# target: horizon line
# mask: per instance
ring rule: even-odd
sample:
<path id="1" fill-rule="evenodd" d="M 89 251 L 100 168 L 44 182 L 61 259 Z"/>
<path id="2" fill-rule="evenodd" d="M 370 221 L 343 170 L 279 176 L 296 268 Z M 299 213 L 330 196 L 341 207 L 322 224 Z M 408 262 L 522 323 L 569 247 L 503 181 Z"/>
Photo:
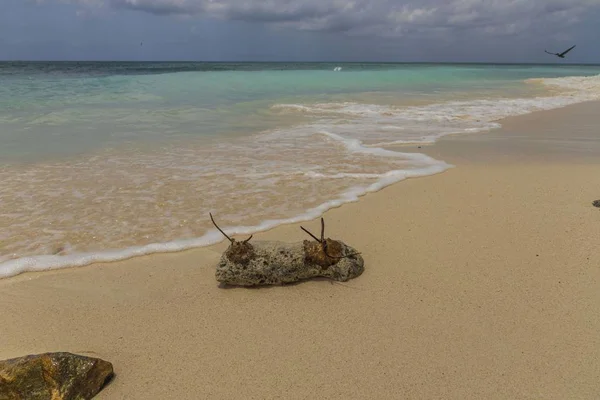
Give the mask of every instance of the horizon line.
<path id="1" fill-rule="evenodd" d="M 266 63 L 277 64 L 291 63 L 300 64 L 315 64 L 322 63 L 333 64 L 337 63 L 342 64 L 485 64 L 508 65 L 585 65 L 600 66 L 600 62 L 559 62 L 503 62 L 481 61 L 382 61 L 342 61 L 338 60 L 330 61 L 313 61 L 309 60 L 299 61 L 273 60 L 97 60 L 91 59 L 69 60 L 39 60 L 17 59 L 0 59 L 0 63 L 115 63 L 119 62 L 126 63 L 211 63 L 215 64 L 220 63 L 255 64 L 268 64 Z"/>

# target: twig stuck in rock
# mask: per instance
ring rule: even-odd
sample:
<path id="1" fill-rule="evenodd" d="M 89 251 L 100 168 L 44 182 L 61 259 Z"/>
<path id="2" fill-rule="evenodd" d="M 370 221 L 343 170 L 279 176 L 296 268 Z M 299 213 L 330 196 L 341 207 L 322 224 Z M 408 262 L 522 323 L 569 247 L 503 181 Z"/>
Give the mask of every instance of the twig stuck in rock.
<path id="1" fill-rule="evenodd" d="M 210 218 L 213 224 L 219 231 L 221 233 L 233 244 L 235 241 L 236 240 L 232 238 L 227 235 L 216 223 L 212 215 L 212 213 L 209 213 Z M 252 239 L 253 235 L 249 235 L 251 236 L 242 242 L 243 243 L 247 243 Z"/>
<path id="2" fill-rule="evenodd" d="M 216 223 L 212 215 L 212 213 L 209 213 L 210 218 L 213 224 L 216 228 L 218 230 L 232 243 L 234 242 L 234 239 L 230 238 Z"/>
<path id="3" fill-rule="evenodd" d="M 236 242 L 234 238 L 229 237 L 216 223 L 211 213 L 209 213 L 212 222 L 215 227 L 230 241 L 230 245 L 226 251 L 226 253 L 229 259 L 242 265 L 247 265 L 255 256 L 255 252 L 253 246 L 248 242 L 252 239 L 253 235 L 245 240 L 240 242 Z"/>
<path id="4" fill-rule="evenodd" d="M 322 240 L 320 240 L 310 232 L 306 229 L 304 227 L 300 226 L 300 228 L 314 239 L 321 244 Z"/>
<path id="5" fill-rule="evenodd" d="M 321 248 L 325 256 L 333 260 L 337 260 L 354 256 L 361 254 L 359 253 L 354 253 L 342 255 L 333 255 L 329 254 L 328 249 L 330 245 L 334 245 L 336 248 L 339 247 L 339 243 L 333 240 L 329 239 L 325 239 L 325 226 L 324 219 L 322 216 L 321 221 L 321 238 L 319 239 L 308 230 L 301 226 L 300 228 L 318 242 L 321 246 Z M 326 264 L 331 264 L 330 262 Z"/>

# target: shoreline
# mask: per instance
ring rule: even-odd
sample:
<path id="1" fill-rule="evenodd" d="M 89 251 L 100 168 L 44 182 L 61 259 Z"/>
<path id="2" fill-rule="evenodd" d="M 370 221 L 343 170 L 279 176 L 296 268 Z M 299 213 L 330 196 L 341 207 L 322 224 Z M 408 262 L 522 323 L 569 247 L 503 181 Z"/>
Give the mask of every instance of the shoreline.
<path id="1" fill-rule="evenodd" d="M 562 399 L 570 398 L 593 399 L 600 397 L 600 317 L 596 310 L 600 300 L 600 259 L 595 238 L 600 237 L 600 215 L 590 202 L 600 197 L 595 180 L 600 170 L 596 103 L 510 118 L 498 131 L 445 139 L 424 150 L 433 156 L 442 155 L 457 167 L 442 174 L 407 180 L 325 212 L 326 235 L 343 240 L 363 254 L 366 272 L 343 285 L 316 280 L 289 286 L 252 289 L 218 287 L 213 270 L 227 242 L 175 253 L 147 255 L 124 261 L 20 275 L 0 281 L 1 319 L 12 322 L 1 327 L 0 359 L 50 351 L 68 351 L 102 358 L 114 364 L 116 379 L 95 398 L 101 399 L 160 398 L 272 398 L 390 398 L 502 399 L 511 398 Z M 296 241 L 306 239 L 298 224 L 288 224 L 257 234 L 253 240 Z M 557 143 L 547 138 L 562 134 L 564 141 Z M 314 220 L 301 225 L 311 230 L 318 224 Z M 567 138 L 564 129 L 568 127 L 575 138 Z"/>
<path id="2" fill-rule="evenodd" d="M 385 183 L 383 178 L 368 187 L 360 194 L 345 192 L 339 197 L 328 201 L 299 215 L 284 219 L 263 221 L 260 225 L 235 227 L 232 236 L 266 232 L 281 226 L 314 220 L 327 211 L 358 201 L 368 195 L 411 178 L 438 175 L 456 166 L 456 162 L 445 158 L 443 149 L 441 154 L 437 149 L 455 146 L 455 143 L 468 141 L 477 142 L 474 138 L 484 135 L 494 138 L 494 131 L 510 131 L 513 121 L 528 120 L 536 120 L 535 116 L 580 106 L 584 107 L 588 104 L 600 104 L 599 100 L 589 100 L 552 109 L 535 111 L 520 115 L 506 117 L 489 123 L 500 125 L 500 127 L 481 131 L 450 134 L 444 135 L 432 143 L 399 144 L 373 148 L 382 151 L 397 151 L 407 154 L 413 154 L 438 163 L 432 172 L 424 172 L 420 170 L 407 171 L 403 170 L 389 183 Z M 76 253 L 65 256 L 46 255 L 30 256 L 0 262 L 0 270 L 7 270 L 0 279 L 7 279 L 23 273 L 48 271 L 67 268 L 79 268 L 101 263 L 123 261 L 147 255 L 158 254 L 166 254 L 213 246 L 222 242 L 223 238 L 215 229 L 211 229 L 201 236 L 164 242 L 151 243 L 144 245 L 118 249 L 111 249 L 90 253 Z M 460 162 L 464 162 L 465 158 L 460 158 Z M 231 228 L 224 228 L 231 232 Z"/>
<path id="3" fill-rule="evenodd" d="M 153 243 L 121 249 L 106 250 L 90 253 L 76 253 L 65 256 L 57 255 L 47 255 L 29 256 L 0 262 L 0 271 L 4 274 L 0 279 L 9 279 L 25 273 L 41 273 L 63 269 L 78 268 L 90 266 L 97 264 L 125 261 L 139 257 L 160 254 L 169 254 L 214 246 L 226 240 L 217 230 L 213 228 L 200 237 L 196 237 L 164 242 Z M 364 189 L 363 193 L 357 194 L 353 189 L 342 193 L 340 197 L 326 202 L 299 215 L 285 219 L 264 221 L 259 226 L 250 226 L 234 227 L 234 233 L 228 233 L 233 237 L 237 237 L 241 235 L 252 235 L 272 230 L 282 226 L 302 223 L 315 220 L 328 211 L 352 203 L 358 202 L 368 194 L 375 193 L 387 187 L 408 179 L 417 178 L 440 174 L 454 166 L 441 161 L 431 159 L 439 164 L 429 167 L 433 172 L 424 172 L 427 168 L 411 170 L 390 171 L 387 175 L 395 175 L 391 183 L 385 183 L 383 178 Z M 224 227 L 229 232 L 233 230 L 228 227 Z M 417 153 L 427 159 L 425 154 Z"/>

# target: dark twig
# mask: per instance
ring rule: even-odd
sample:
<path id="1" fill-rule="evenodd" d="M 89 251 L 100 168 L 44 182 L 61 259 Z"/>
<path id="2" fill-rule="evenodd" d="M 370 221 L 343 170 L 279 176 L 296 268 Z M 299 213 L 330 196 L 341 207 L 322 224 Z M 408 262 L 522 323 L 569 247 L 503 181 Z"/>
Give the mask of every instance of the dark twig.
<path id="1" fill-rule="evenodd" d="M 211 213 L 209 213 L 211 220 L 213 224 L 232 244 L 234 241 L 234 239 L 230 238 L 216 223 Z"/>
<path id="2" fill-rule="evenodd" d="M 321 243 L 325 243 L 325 239 L 324 234 L 325 226 L 324 219 L 325 218 L 321 217 Z"/>
<path id="3" fill-rule="evenodd" d="M 211 213 L 209 213 L 211 220 L 213 224 L 232 244 L 235 242 L 235 239 L 233 239 L 226 234 L 225 233 L 216 223 Z M 252 235 L 247 239 L 242 242 L 243 244 L 247 243 L 252 239 L 253 235 Z"/>
<path id="4" fill-rule="evenodd" d="M 321 243 L 321 241 L 314 235 L 306 229 L 304 227 L 300 226 L 300 228 L 314 239 L 318 242 Z"/>
<path id="5" fill-rule="evenodd" d="M 301 226 L 299 227 L 309 235 L 315 240 L 321 244 L 324 254 L 328 257 L 332 259 L 339 259 L 348 258 L 357 255 L 362 254 L 358 252 L 340 256 L 332 256 L 328 253 L 327 248 L 327 241 L 324 234 L 325 226 L 324 219 L 322 216 L 321 221 L 321 238 L 320 240 L 308 230 Z"/>

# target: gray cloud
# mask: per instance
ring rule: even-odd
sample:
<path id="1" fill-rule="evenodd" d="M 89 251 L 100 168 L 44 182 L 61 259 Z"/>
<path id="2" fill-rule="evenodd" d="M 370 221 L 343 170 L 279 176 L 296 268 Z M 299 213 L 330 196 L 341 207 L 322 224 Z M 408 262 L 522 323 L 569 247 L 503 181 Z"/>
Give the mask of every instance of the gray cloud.
<path id="1" fill-rule="evenodd" d="M 114 9 L 127 9 L 159 15 L 200 15 L 222 19 L 266 23 L 281 27 L 312 31 L 343 32 L 356 35 L 400 36 L 412 33 L 444 35 L 451 31 L 473 31 L 480 34 L 503 35 L 517 34 L 530 30 L 556 31 L 574 24 L 591 8 L 600 7 L 600 0 L 44 0 L 77 3 L 83 5 L 107 5 Z"/>
<path id="2" fill-rule="evenodd" d="M 126 9 L 137 10 L 157 15 L 186 14 L 194 14 L 202 11 L 202 2 L 186 1 L 181 1 L 173 0 L 169 1 L 161 0 L 110 0 L 109 2 L 112 7 Z"/>

